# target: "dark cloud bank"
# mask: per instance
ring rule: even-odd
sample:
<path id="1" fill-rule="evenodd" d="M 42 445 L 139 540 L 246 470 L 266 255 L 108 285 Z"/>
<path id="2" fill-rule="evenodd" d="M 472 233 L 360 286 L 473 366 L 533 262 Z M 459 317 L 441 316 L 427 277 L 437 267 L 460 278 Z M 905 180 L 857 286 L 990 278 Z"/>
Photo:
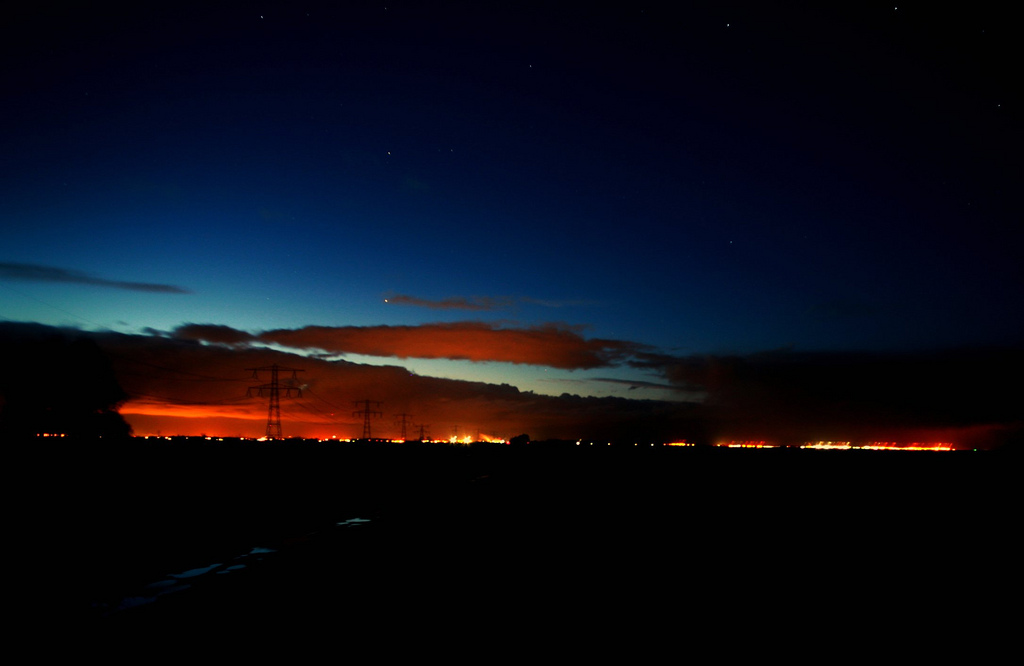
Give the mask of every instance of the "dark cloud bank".
<path id="1" fill-rule="evenodd" d="M 779 351 L 743 356 L 671 357 L 625 341 L 593 341 L 566 330 L 496 330 L 468 324 L 442 330 L 442 338 L 464 329 L 518 342 L 523 363 L 559 359 L 557 367 L 608 367 L 627 364 L 656 372 L 681 391 L 703 390 L 708 398 L 702 403 L 538 395 L 503 383 L 492 384 L 418 376 L 399 366 L 374 366 L 265 349 L 258 342 L 303 343 L 314 349 L 330 348 L 324 340 L 356 340 L 362 345 L 388 327 L 330 329 L 318 327 L 253 334 L 223 326 L 189 325 L 165 335 L 129 335 L 109 332 L 91 333 L 9 322 L 0 326 L 0 336 L 9 359 L 27 340 L 45 335 L 93 339 L 108 355 L 121 385 L 130 397 L 123 411 L 136 430 L 181 428 L 223 429 L 224 434 L 260 434 L 266 412 L 265 400 L 244 399 L 246 386 L 259 383 L 244 369 L 273 364 L 305 368 L 298 381 L 305 387 L 302 400 L 285 401 L 286 435 L 359 435 L 360 422 L 352 414 L 352 401 L 367 398 L 383 401 L 387 413 L 411 412 L 415 423 L 428 423 L 433 436 L 448 436 L 454 424 L 465 434 L 480 431 L 501 437 L 528 431 L 534 438 L 572 438 L 653 441 L 757 438 L 789 443 L 813 440 L 951 441 L 962 447 L 993 447 L 1020 442 L 1024 421 L 1010 387 L 1024 369 L 1024 349 L 963 349 L 902 354 Z M 395 339 L 405 344 L 422 328 L 421 347 L 442 358 L 445 347 L 430 347 L 438 326 L 405 327 Z M 56 382 L 73 386 L 82 378 L 70 377 L 45 359 L 22 359 Z M 391 434 L 395 427 L 386 417 L 375 424 L 381 434 Z M 508 360 L 498 344 L 492 357 L 468 356 L 474 360 Z M 553 340 L 560 342 L 556 352 L 542 350 Z M 17 391 L 17 384 L 8 382 L 5 391 Z"/>
<path id="2" fill-rule="evenodd" d="M 71 283 L 153 293 L 190 294 L 189 290 L 177 286 L 163 284 L 121 281 L 111 280 L 95 276 L 79 271 L 41 265 L 6 262 L 0 262 L 0 279 L 47 282 Z"/>
<path id="3" fill-rule="evenodd" d="M 962 445 L 988 445 L 1019 436 L 1024 419 L 1012 387 L 1024 368 L 1024 350 L 1017 348 L 965 348 L 902 353 L 773 351 L 750 355 L 651 359 L 646 363 L 657 368 L 676 386 L 700 386 L 710 395 L 706 407 L 721 418 L 724 428 L 742 436 L 756 437 L 760 433 L 785 440 L 921 438 L 955 440 Z"/>

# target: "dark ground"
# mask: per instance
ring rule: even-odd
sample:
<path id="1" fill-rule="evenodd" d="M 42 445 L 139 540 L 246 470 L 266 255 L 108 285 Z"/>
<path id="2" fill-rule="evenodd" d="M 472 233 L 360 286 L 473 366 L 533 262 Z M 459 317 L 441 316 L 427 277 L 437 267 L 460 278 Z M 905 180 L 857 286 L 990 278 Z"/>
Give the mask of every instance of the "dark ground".
<path id="1" fill-rule="evenodd" d="M 636 656 L 665 640 L 711 640 L 727 651 L 739 648 L 727 637 L 736 626 L 781 628 L 801 634 L 808 626 L 889 629 L 908 626 L 999 627 L 1005 615 L 998 600 L 1020 582 L 1013 556 L 1020 517 L 1014 491 L 1020 459 L 995 452 L 908 453 L 642 448 L 615 449 L 281 444 L 197 443 L 106 445 L 95 443 L 35 449 L 7 469 L 17 493 L 14 547 L 29 559 L 25 571 L 34 598 L 22 608 L 29 623 L 61 634 L 82 632 L 110 647 L 145 636 L 176 645 L 200 633 L 257 652 L 261 643 L 313 632 L 321 639 L 367 645 L 379 655 L 444 651 L 518 652 L 551 641 L 573 654 L 603 645 Z M 128 610 L 112 612 L 117 600 L 170 573 L 230 560 L 257 545 L 278 551 L 234 574 L 201 577 L 192 588 Z M 357 527 L 332 527 L 350 518 L 370 519 Z"/>

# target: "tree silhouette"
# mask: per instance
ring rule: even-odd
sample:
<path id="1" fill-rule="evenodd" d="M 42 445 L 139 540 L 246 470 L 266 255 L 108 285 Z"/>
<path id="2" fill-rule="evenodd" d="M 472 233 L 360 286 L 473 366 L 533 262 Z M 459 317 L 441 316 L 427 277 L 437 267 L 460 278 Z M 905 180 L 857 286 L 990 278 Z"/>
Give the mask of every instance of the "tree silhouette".
<path id="1" fill-rule="evenodd" d="M 70 337 L 57 330 L 31 326 L 19 327 L 6 327 L 1 331 L 3 372 L 0 376 L 0 433 L 6 437 L 24 439 L 45 433 L 74 438 L 124 438 L 130 436 L 131 428 L 116 410 L 127 397 L 118 383 L 108 360 L 95 342 L 83 337 Z"/>

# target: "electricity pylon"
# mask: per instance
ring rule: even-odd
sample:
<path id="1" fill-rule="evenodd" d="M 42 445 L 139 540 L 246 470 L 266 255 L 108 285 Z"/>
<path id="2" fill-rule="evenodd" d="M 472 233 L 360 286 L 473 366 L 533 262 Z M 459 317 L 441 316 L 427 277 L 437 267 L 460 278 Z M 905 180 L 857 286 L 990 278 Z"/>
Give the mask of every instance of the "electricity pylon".
<path id="1" fill-rule="evenodd" d="M 412 414 L 402 413 L 397 415 L 397 419 L 401 429 L 401 438 L 403 441 L 407 439 L 407 425 L 410 423 L 409 418 Z"/>
<path id="2" fill-rule="evenodd" d="M 370 404 L 372 403 L 379 407 L 382 402 L 366 399 L 352 402 L 356 405 L 364 405 L 364 409 L 354 411 L 353 416 L 362 415 L 364 418 L 362 439 L 371 439 L 371 429 L 370 422 L 371 416 L 382 417 L 382 412 L 370 410 Z"/>
<path id="3" fill-rule="evenodd" d="M 271 375 L 270 383 L 249 387 L 247 391 L 247 397 L 252 397 L 253 391 L 257 391 L 257 397 L 263 397 L 265 391 L 269 391 L 268 418 L 266 428 L 266 439 L 282 439 L 282 431 L 280 411 L 280 394 L 279 371 L 292 372 L 291 382 L 297 381 L 297 372 L 305 370 L 274 365 L 247 369 L 253 373 L 252 377 L 257 379 L 260 371 L 269 371 Z M 286 397 L 291 397 L 291 390 L 297 391 L 297 396 L 301 397 L 301 387 L 285 386 Z"/>

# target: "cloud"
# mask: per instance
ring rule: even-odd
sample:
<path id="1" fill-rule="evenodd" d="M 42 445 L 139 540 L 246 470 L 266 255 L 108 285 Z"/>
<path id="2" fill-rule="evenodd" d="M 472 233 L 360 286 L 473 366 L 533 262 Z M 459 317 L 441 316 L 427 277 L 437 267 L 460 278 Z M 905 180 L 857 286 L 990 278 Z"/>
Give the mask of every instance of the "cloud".
<path id="1" fill-rule="evenodd" d="M 452 297 L 440 300 L 430 300 L 399 294 L 392 296 L 388 296 L 385 300 L 388 304 L 422 307 L 431 309 L 483 311 L 509 308 L 514 305 L 514 299 L 507 297 L 494 298 L 488 297 Z"/>
<path id="2" fill-rule="evenodd" d="M 483 432 L 507 438 L 525 432 L 536 438 L 626 438 L 638 435 L 656 439 L 676 436 L 688 417 L 675 402 L 539 395 L 507 385 L 419 376 L 400 366 L 380 366 L 305 357 L 255 346 L 210 345 L 194 340 L 153 335 L 77 331 L 34 325 L 0 323 L 0 341 L 9 347 L 17 340 L 30 340 L 53 335 L 90 338 L 104 350 L 124 391 L 130 396 L 120 410 L 138 434 L 209 434 L 261 436 L 266 425 L 267 397 L 246 397 L 247 388 L 266 383 L 267 377 L 254 378 L 246 369 L 274 364 L 304 369 L 299 375 L 303 396 L 280 397 L 285 436 L 354 437 L 362 432 L 361 418 L 352 415 L 355 400 L 380 400 L 385 417 L 372 422 L 375 435 L 396 436 L 398 429 L 391 414 L 410 413 L 414 424 L 426 424 L 435 437 L 448 437 L 454 425 L 463 433 Z M 75 390 L 79 378 L 54 371 L 52 382 L 66 382 L 69 390 Z M 283 385 L 291 385 L 291 375 L 282 374 Z"/>
<path id="3" fill-rule="evenodd" d="M 469 297 L 457 296 L 439 300 L 430 300 L 401 294 L 386 297 L 385 301 L 390 304 L 423 307 L 433 309 L 482 311 L 506 309 L 512 308 L 518 303 L 525 303 L 550 308 L 558 308 L 574 306 L 592 306 L 600 302 L 592 300 L 562 300 L 538 299 L 527 297 Z"/>
<path id="4" fill-rule="evenodd" d="M 636 380 L 613 378 L 590 378 L 589 381 L 617 384 L 629 386 L 630 390 L 641 388 L 648 389 L 657 389 L 680 390 L 680 387 L 669 383 L 662 383 Z"/>
<path id="5" fill-rule="evenodd" d="M 337 327 L 310 326 L 298 329 L 280 329 L 251 334 L 224 326 L 188 324 L 175 330 L 173 335 L 181 339 L 232 344 L 251 342 L 271 343 L 295 349 L 316 350 L 337 354 L 358 354 L 383 357 L 469 360 L 475 362 L 487 361 L 546 366 L 563 369 L 586 369 L 618 365 L 647 347 L 626 341 L 583 338 L 575 328 L 554 324 L 525 328 L 502 328 L 492 324 L 477 322 L 457 322 L 404 326 Z"/>
<path id="6" fill-rule="evenodd" d="M 910 436 L 994 428 L 1020 428 L 1023 422 L 1015 396 L 1007 390 L 1024 372 L 1024 349 L 957 349 L 922 352 L 806 352 L 783 350 L 736 356 L 704 356 L 676 357 L 654 354 L 642 355 L 630 364 L 659 371 L 668 381 L 680 387 L 701 388 L 707 392 L 707 407 L 723 431 L 746 437 L 813 440 L 892 438 L 896 432 Z"/>
<path id="7" fill-rule="evenodd" d="M 673 388 L 678 395 L 701 403 L 699 418 L 705 431 L 716 438 L 768 439 L 791 444 L 815 440 L 956 441 L 963 444 L 990 438 L 995 430 L 1018 431 L 1024 422 L 1006 387 L 1024 372 L 1024 351 L 1009 349 L 983 349 L 893 353 L 776 350 L 745 355 L 674 356 L 630 341 L 585 339 L 577 328 L 555 325 L 516 329 L 475 322 L 415 326 L 339 327 L 309 327 L 250 334 L 225 327 L 192 325 L 175 331 L 175 336 L 193 340 L 237 344 L 250 341 L 300 349 L 401 358 L 442 358 L 508 362 L 571 369 L 629 366 L 661 375 L 666 384 L 603 378 L 599 381 L 627 384 L 638 389 Z"/>
<path id="8" fill-rule="evenodd" d="M 174 337 L 185 340 L 201 341 L 218 344 L 239 345 L 255 341 L 256 337 L 247 332 L 224 325 L 190 323 L 177 327 L 173 332 Z"/>
<path id="9" fill-rule="evenodd" d="M 539 299 L 527 297 L 523 297 L 519 299 L 521 302 L 551 308 L 574 307 L 579 307 L 599 305 L 601 301 L 589 299 L 571 299 L 565 300 L 543 299 Z"/>
<path id="10" fill-rule="evenodd" d="M 355 437 L 363 430 L 353 400 L 380 400 L 385 417 L 373 422 L 374 434 L 396 436 L 392 414 L 411 413 L 413 424 L 428 424 L 432 435 L 447 437 L 455 425 L 462 432 L 512 436 L 525 432 L 535 439 L 553 438 L 632 441 L 767 439 L 789 444 L 818 439 L 909 441 L 951 441 L 963 447 L 991 447 L 1024 439 L 1024 423 L 1015 394 L 1007 389 L 1024 371 L 1024 349 L 971 349 L 906 353 L 772 351 L 746 355 L 674 357 L 641 350 L 627 362 L 660 372 L 669 385 L 705 392 L 704 403 L 533 394 L 509 385 L 419 376 L 398 365 L 380 366 L 304 356 L 254 345 L 216 344 L 175 336 L 93 332 L 0 322 L 0 345 L 13 355 L 28 342 L 53 336 L 87 337 L 107 353 L 120 385 L 130 397 L 120 410 L 138 434 L 211 434 L 260 436 L 266 425 L 267 398 L 246 398 L 246 388 L 267 382 L 245 369 L 275 364 L 304 369 L 298 376 L 303 396 L 281 397 L 285 436 Z M 73 392 L 81 379 L 39 359 L 25 358 L 23 363 Z M 190 324 L 192 333 L 218 334 L 223 341 L 245 340 L 227 327 Z M 283 375 L 280 380 L 289 387 L 292 377 Z M 310 334 L 308 327 L 292 333 Z"/>
<path id="11" fill-rule="evenodd" d="M 157 293 L 189 294 L 193 292 L 177 286 L 151 283 L 117 281 L 96 277 L 79 271 L 33 264 L 27 264 L 4 262 L 0 262 L 0 279 L 7 279 L 31 281 L 72 283 L 146 292 Z"/>

